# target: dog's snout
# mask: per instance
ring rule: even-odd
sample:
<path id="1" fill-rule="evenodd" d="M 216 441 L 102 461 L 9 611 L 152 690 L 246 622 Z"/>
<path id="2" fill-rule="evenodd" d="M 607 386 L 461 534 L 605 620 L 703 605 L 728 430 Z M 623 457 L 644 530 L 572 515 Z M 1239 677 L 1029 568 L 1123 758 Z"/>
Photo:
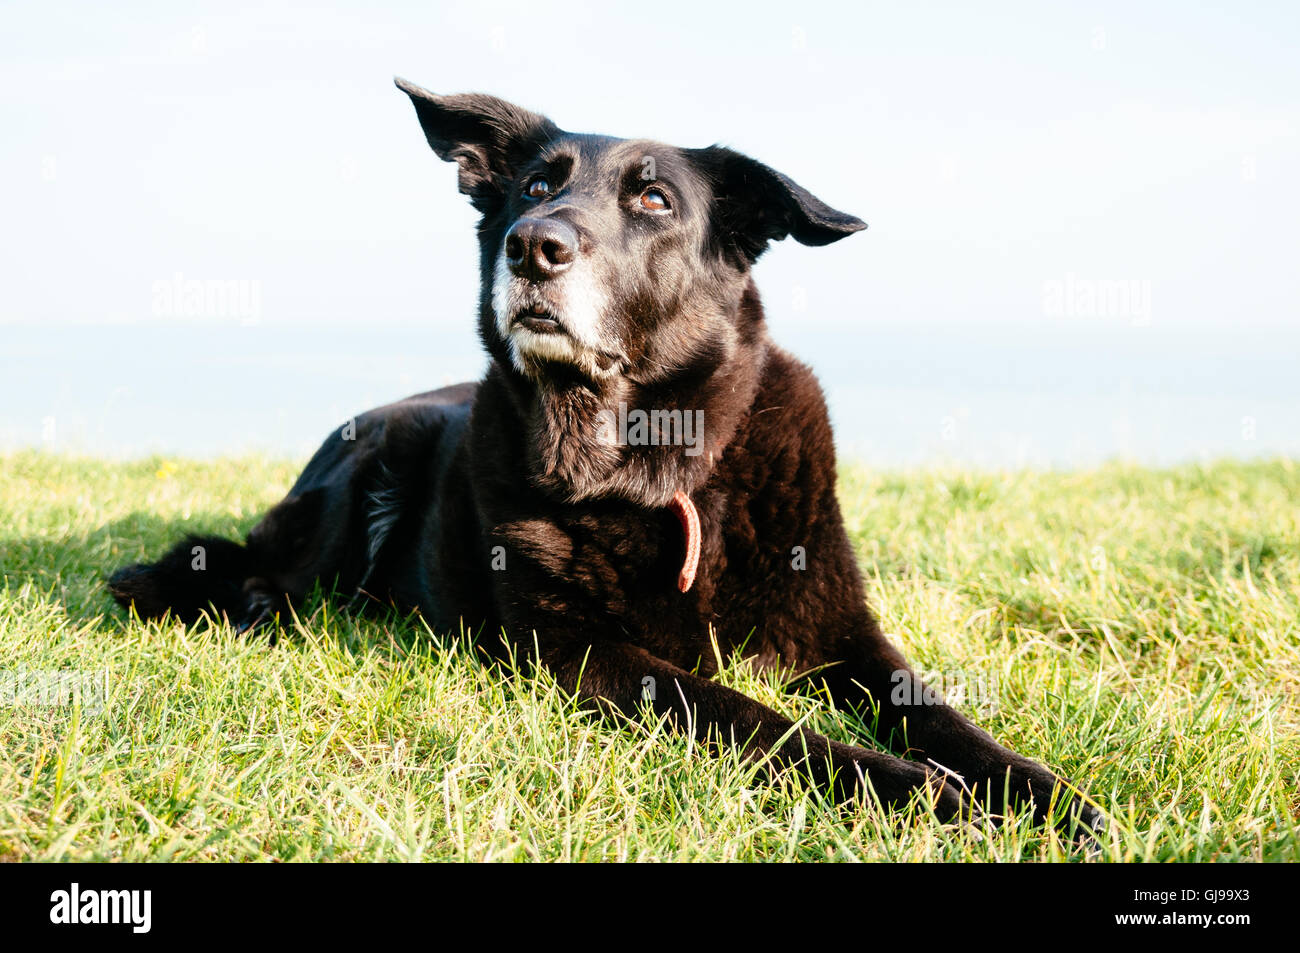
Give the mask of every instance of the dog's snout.
<path id="1" fill-rule="evenodd" d="M 550 279 L 565 271 L 572 263 L 577 255 L 578 237 L 573 228 L 561 220 L 553 218 L 539 219 L 524 218 L 518 221 L 507 232 L 505 243 L 505 254 L 512 272 L 518 276 L 538 281 Z"/>

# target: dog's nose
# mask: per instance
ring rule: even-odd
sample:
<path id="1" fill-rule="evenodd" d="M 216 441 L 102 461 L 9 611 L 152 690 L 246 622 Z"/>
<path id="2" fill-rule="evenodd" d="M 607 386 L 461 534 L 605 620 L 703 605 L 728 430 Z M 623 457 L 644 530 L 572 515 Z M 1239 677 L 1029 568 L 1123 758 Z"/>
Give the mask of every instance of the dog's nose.
<path id="1" fill-rule="evenodd" d="M 505 254 L 511 270 L 515 275 L 537 281 L 553 278 L 568 269 L 577 255 L 578 237 L 573 228 L 561 220 L 554 218 L 535 219 L 525 218 L 519 220 L 508 230 L 505 241 Z"/>

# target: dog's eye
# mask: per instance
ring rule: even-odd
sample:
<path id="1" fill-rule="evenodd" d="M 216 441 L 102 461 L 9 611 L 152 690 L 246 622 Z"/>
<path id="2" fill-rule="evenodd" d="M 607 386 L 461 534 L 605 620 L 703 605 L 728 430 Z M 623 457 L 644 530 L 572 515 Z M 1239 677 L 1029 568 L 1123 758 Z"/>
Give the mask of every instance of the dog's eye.
<path id="1" fill-rule="evenodd" d="M 650 211 L 665 211 L 669 209 L 669 203 L 665 194 L 661 191 L 657 189 L 648 189 L 640 196 L 640 203 L 643 208 Z"/>
<path id="2" fill-rule="evenodd" d="M 524 193 L 527 197 L 534 199 L 539 199 L 544 198 L 550 193 L 550 183 L 543 177 L 538 177 L 533 179 L 525 186 Z"/>

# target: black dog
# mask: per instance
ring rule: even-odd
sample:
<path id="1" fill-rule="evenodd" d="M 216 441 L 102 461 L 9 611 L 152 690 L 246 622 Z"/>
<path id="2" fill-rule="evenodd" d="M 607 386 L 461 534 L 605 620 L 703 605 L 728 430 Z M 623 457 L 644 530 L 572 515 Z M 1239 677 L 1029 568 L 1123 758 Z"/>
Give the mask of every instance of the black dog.
<path id="1" fill-rule="evenodd" d="M 482 214 L 479 331 L 492 361 L 483 381 L 422 394 L 364 414 L 329 436 L 286 497 L 238 544 L 218 539 L 188 538 L 157 563 L 124 568 L 109 581 L 114 596 L 146 618 L 170 612 L 188 622 L 211 610 L 246 628 L 273 622 L 318 582 L 385 604 L 418 609 L 437 631 L 484 625 L 507 639 L 479 638 L 481 652 L 538 658 L 566 688 L 609 709 L 632 714 L 645 700 L 674 723 L 801 770 L 842 799 L 871 787 L 885 803 L 900 804 L 928 786 L 940 816 L 1031 801 L 1040 820 L 1057 801 L 1065 821 L 1097 827 L 1102 817 L 1043 767 L 1006 749 L 932 694 L 893 699 L 899 679 L 913 677 L 870 613 L 836 498 L 833 442 L 823 395 L 811 371 L 771 342 L 750 270 L 769 242 L 790 236 L 807 245 L 829 244 L 865 227 L 766 166 L 726 148 L 687 149 L 562 131 L 547 119 L 486 95 L 437 96 L 401 80 L 434 152 L 459 166 L 459 186 Z M 878 734 L 915 760 L 827 740 L 716 681 L 711 631 L 725 654 L 738 649 L 761 664 L 815 674 L 839 706 L 877 714 Z"/>

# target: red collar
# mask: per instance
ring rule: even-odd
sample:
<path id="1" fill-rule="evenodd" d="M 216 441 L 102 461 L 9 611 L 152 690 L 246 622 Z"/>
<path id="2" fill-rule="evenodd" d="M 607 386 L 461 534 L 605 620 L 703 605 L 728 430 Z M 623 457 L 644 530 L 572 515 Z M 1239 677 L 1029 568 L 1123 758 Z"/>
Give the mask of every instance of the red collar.
<path id="1" fill-rule="evenodd" d="M 678 587 L 680 592 L 685 593 L 691 588 L 696 577 L 701 547 L 701 531 L 698 513 L 689 496 L 683 491 L 679 490 L 673 496 L 670 507 L 677 516 L 681 523 L 686 542 L 684 561 L 678 576 Z"/>

